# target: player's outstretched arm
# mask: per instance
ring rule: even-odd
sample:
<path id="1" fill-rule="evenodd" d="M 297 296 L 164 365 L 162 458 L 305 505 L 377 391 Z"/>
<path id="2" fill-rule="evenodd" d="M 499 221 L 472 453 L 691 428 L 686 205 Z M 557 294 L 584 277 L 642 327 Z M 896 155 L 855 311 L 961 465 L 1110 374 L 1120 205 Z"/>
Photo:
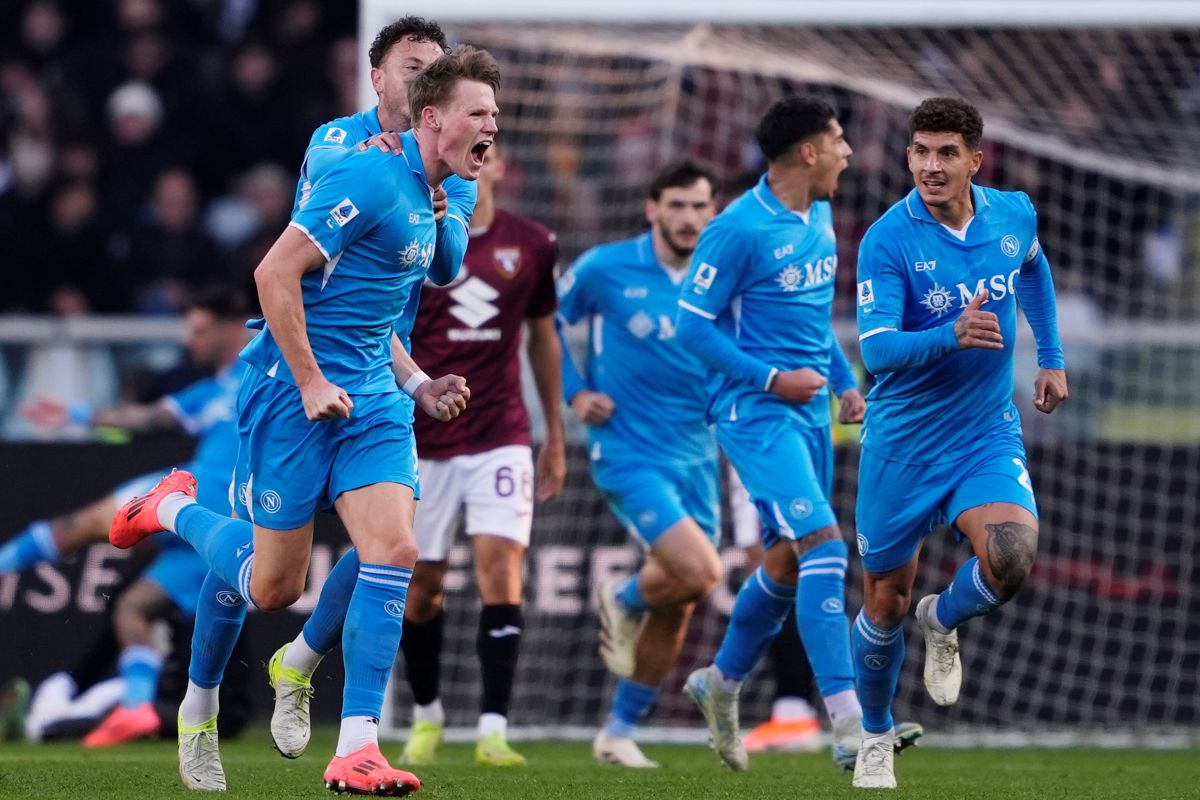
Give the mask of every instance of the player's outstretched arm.
<path id="1" fill-rule="evenodd" d="M 536 475 L 538 500 L 544 502 L 557 496 L 562 490 L 566 474 L 565 437 L 561 411 L 562 389 L 563 352 L 554 314 L 530 318 L 527 324 L 527 351 L 539 398 L 546 427 L 546 440 L 538 452 Z"/>
<path id="2" fill-rule="evenodd" d="M 315 358 L 308 336 L 300 281 L 304 274 L 319 268 L 327 259 L 304 231 L 290 225 L 271 248 L 255 271 L 254 275 L 264 319 L 281 351 L 301 393 L 306 416 L 313 421 L 349 417 L 353 404 L 346 392 L 325 378 Z"/>
<path id="3" fill-rule="evenodd" d="M 181 427 L 179 419 L 173 414 L 166 404 L 161 402 L 148 404 L 127 403 L 107 408 L 95 409 L 85 403 L 64 404 L 51 398 L 40 398 L 21 409 L 22 416 L 34 425 L 50 428 L 60 428 L 72 423 L 93 427 L 114 427 L 137 433 L 145 433 L 177 429 Z"/>

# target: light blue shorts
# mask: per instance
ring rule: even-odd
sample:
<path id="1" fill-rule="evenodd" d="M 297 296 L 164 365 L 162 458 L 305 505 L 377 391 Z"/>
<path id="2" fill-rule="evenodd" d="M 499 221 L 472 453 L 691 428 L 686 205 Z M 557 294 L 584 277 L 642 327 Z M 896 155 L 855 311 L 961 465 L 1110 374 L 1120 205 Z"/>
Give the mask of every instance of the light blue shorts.
<path id="1" fill-rule="evenodd" d="M 763 522 L 763 547 L 768 549 L 781 539 L 794 541 L 812 532 L 838 524 L 830 502 L 834 467 L 831 433 L 828 427 L 812 427 L 791 419 L 741 419 L 733 421 L 722 421 L 717 424 L 718 442 L 736 470 Z"/>
<path id="2" fill-rule="evenodd" d="M 605 494 L 614 515 L 648 549 L 668 529 L 685 518 L 692 518 L 716 547 L 720 531 L 720 508 L 718 466 L 716 459 L 709 463 L 690 465 L 658 465 L 601 459 L 591 463 L 595 485 Z"/>
<path id="3" fill-rule="evenodd" d="M 239 451 L 234 476 L 233 504 L 238 516 L 270 530 L 290 530 L 306 524 L 320 508 L 330 507 L 341 493 L 373 484 L 393 482 L 409 486 L 419 499 L 419 482 L 411 400 L 401 392 L 352 396 L 354 407 L 350 418 L 313 422 L 306 418 L 298 388 L 252 368 L 247 371 L 238 394 Z"/>
<path id="4" fill-rule="evenodd" d="M 1026 508 L 1037 518 L 1037 510 L 1022 441 L 1014 437 L 1007 437 L 961 459 L 930 465 L 912 465 L 886 459 L 864 448 L 861 454 L 856 514 L 858 546 L 865 570 L 874 573 L 885 573 L 905 565 L 914 557 L 924 537 L 938 524 L 947 523 L 953 526 L 962 511 L 989 503 L 1010 503 Z"/>

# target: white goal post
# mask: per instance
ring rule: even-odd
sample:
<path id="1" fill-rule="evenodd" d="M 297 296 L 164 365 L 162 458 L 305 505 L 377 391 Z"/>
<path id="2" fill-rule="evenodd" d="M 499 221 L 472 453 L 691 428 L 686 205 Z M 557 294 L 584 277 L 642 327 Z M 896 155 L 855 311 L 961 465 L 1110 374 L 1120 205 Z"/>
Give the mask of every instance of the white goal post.
<path id="1" fill-rule="evenodd" d="M 946 744 L 1197 746 L 1200 737 L 1200 352 L 1200 3 L 1027 0 L 916 3 L 674 0 L 580 3 L 363 0 L 360 15 L 361 56 L 380 27 L 407 13 L 438 20 L 453 38 L 491 49 L 502 67 L 500 135 L 511 166 L 500 201 L 558 231 L 566 264 L 586 247 L 637 233 L 648 174 L 675 155 L 688 153 L 713 163 L 729 197 L 760 167 L 750 134 L 766 105 L 786 92 L 820 92 L 835 101 L 855 153 L 833 206 L 840 250 L 838 329 L 853 361 L 853 258 L 865 227 L 912 186 L 903 164 L 907 112 L 924 96 L 958 93 L 978 104 L 985 116 L 985 160 L 980 182 L 1030 193 L 1039 212 L 1039 235 L 1055 271 L 1063 338 L 1072 382 L 1072 402 L 1050 418 L 1034 413 L 1028 396 L 1035 367 L 1028 333 L 1018 342 L 1017 386 L 1044 530 L 1032 585 L 1008 608 L 963 630 L 968 686 L 956 707 L 939 710 L 924 696 L 919 671 L 922 648 L 912 640 L 897 702 L 898 715 L 921 720 Z M 594 622 L 587 607 L 591 583 L 632 566 L 636 557 L 590 482 L 584 454 L 575 450 L 566 496 L 537 510 L 527 585 L 527 624 L 512 720 L 519 733 L 583 738 L 599 723 L 610 682 L 594 655 Z M 447 604 L 444 695 L 452 726 L 472 725 L 478 689 L 474 649 L 476 602 L 461 547 Z M 725 549 L 730 578 L 698 617 L 646 735 L 665 740 L 698 737 L 696 719 L 676 689 L 686 669 L 712 656 L 737 582 L 738 553 Z M 940 589 L 966 554 L 944 533 L 928 541 L 917 592 Z M 858 449 L 844 432 L 835 505 L 845 532 L 852 531 Z M 750 724 L 765 713 L 772 686 L 765 671 L 748 682 L 743 718 Z M 397 679 L 386 727 L 398 734 L 407 726 L 407 688 Z M 858 608 L 861 576 L 849 578 L 849 607 Z M 363 107 L 374 103 L 366 80 Z"/>

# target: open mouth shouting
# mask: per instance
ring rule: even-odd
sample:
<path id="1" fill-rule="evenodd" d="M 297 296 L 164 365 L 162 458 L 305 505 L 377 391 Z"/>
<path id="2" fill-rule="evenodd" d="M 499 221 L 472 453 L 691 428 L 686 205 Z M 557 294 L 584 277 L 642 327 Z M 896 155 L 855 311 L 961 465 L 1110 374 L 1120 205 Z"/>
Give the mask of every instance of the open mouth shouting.
<path id="1" fill-rule="evenodd" d="M 487 138 L 482 140 L 473 146 L 470 151 L 470 156 L 473 166 L 477 169 L 482 168 L 488 150 L 495 140 L 491 138 Z"/>

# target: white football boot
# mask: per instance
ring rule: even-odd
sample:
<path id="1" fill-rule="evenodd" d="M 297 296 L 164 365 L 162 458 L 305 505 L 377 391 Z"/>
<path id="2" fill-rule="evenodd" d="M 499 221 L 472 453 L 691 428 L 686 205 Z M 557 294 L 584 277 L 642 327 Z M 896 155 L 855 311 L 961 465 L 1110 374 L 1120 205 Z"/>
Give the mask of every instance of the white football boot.
<path id="1" fill-rule="evenodd" d="M 932 616 L 935 612 L 938 595 L 928 595 L 919 601 L 916 611 L 916 620 L 923 633 L 926 647 L 924 670 L 924 682 L 928 693 L 935 703 L 941 706 L 951 706 L 958 698 L 962 681 L 962 669 L 959 651 L 957 632 L 941 633 L 935 626 L 937 621 Z"/>

